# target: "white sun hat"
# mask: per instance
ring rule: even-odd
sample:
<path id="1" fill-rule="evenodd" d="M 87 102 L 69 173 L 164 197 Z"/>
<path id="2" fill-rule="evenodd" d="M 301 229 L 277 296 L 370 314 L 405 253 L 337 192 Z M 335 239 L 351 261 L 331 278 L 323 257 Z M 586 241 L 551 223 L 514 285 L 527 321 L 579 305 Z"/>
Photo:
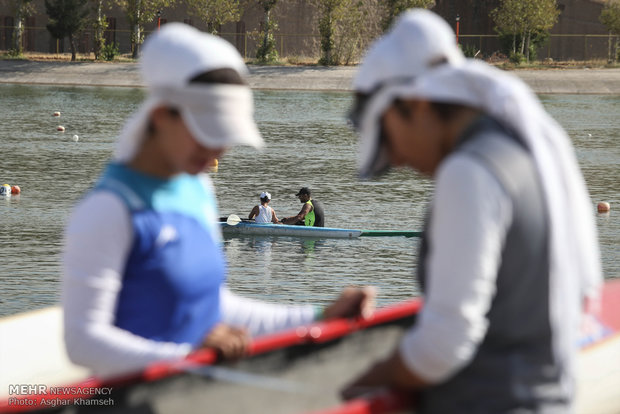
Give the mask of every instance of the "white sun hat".
<path id="1" fill-rule="evenodd" d="M 363 60 L 353 82 L 357 100 L 351 113 L 351 120 L 360 133 L 358 164 L 360 175 L 365 178 L 375 175 L 387 169 L 389 162 L 386 151 L 382 148 L 380 136 L 380 119 L 387 106 L 383 107 L 369 105 L 378 91 L 385 87 L 411 81 L 432 68 L 445 63 L 457 66 L 464 61 L 464 57 L 457 45 L 455 35 L 448 23 L 435 13 L 424 9 L 413 9 L 400 14 L 391 30 L 372 45 Z M 369 111 L 372 106 L 375 111 Z"/>
<path id="2" fill-rule="evenodd" d="M 233 69 L 242 77 L 247 74 L 247 69 L 239 53 L 229 42 L 181 23 L 169 23 L 146 39 L 140 61 L 141 74 L 148 90 L 148 96 L 141 106 L 126 123 L 119 137 L 114 157 L 117 161 L 126 162 L 134 157 L 146 135 L 151 112 L 157 107 L 163 105 L 178 109 L 184 121 L 196 140 L 206 147 L 217 149 L 238 145 L 248 145 L 260 149 L 264 144 L 253 118 L 254 108 L 252 93 L 248 85 L 238 85 L 211 83 L 189 83 L 193 78 L 201 74 L 218 69 Z"/>
<path id="3" fill-rule="evenodd" d="M 262 192 L 260 195 L 260 197 L 261 199 L 266 198 L 270 200 L 271 200 L 271 194 L 268 192 Z"/>

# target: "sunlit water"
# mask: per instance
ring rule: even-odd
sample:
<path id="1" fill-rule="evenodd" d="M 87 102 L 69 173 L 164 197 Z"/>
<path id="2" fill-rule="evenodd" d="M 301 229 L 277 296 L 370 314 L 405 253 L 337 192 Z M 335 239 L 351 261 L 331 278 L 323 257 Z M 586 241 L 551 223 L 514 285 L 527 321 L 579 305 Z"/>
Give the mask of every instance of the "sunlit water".
<path id="1" fill-rule="evenodd" d="M 0 316 L 56 304 L 59 300 L 60 254 L 63 228 L 76 201 L 94 182 L 113 150 L 115 137 L 127 117 L 145 96 L 141 89 L 57 87 L 0 85 L 0 183 L 19 184 L 23 192 L 20 196 L 0 199 Z M 267 143 L 266 149 L 260 153 L 248 148 L 236 148 L 220 160 L 219 172 L 212 174 L 217 190 L 221 216 L 232 214 L 246 216 L 257 201 L 261 191 L 269 191 L 273 198 L 272 205 L 279 216 L 292 215 L 302 206 L 294 195 L 301 186 L 309 186 L 326 207 L 326 226 L 365 229 L 421 229 L 427 200 L 432 190 L 432 182 L 410 172 L 396 170 L 380 182 L 358 182 L 355 173 L 356 139 L 343 120 L 351 99 L 348 94 L 316 92 L 256 92 L 257 121 Z M 283 302 L 298 301 L 322 305 L 332 299 L 343 286 L 354 284 L 372 284 L 380 288 L 379 304 L 385 304 L 418 294 L 413 274 L 417 257 L 418 239 L 378 238 L 305 240 L 290 238 L 229 238 L 223 243 L 229 262 L 229 283 L 234 290 L 248 296 Z M 618 220 L 620 163 L 620 96 L 580 96 L 544 96 L 543 102 L 552 115 L 565 127 L 573 139 L 592 196 L 594 213 L 597 200 L 610 201 L 612 213 L 596 216 L 606 277 L 618 277 L 620 273 L 620 225 Z M 65 134 L 55 131 L 58 124 L 66 128 Z M 72 142 L 72 135 L 79 135 L 79 142 Z M 55 111 L 61 111 L 60 119 L 52 116 Z"/>

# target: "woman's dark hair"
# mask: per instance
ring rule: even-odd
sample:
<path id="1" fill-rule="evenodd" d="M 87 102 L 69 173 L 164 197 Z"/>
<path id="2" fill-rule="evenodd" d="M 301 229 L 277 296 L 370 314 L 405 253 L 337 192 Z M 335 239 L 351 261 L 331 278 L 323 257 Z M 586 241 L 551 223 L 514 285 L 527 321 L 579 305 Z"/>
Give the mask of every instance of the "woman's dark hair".
<path id="1" fill-rule="evenodd" d="M 455 117 L 459 112 L 466 108 L 464 105 L 457 104 L 451 103 L 445 103 L 431 102 L 430 105 L 433 111 L 438 115 L 441 120 L 445 121 L 449 121 Z"/>
<path id="2" fill-rule="evenodd" d="M 438 116 L 442 121 L 449 121 L 455 117 L 459 112 L 466 108 L 465 106 L 458 104 L 448 103 L 430 102 L 430 107 Z M 403 118 L 408 118 L 411 113 L 410 109 L 407 105 L 404 100 L 398 98 L 393 101 L 393 105 Z"/>
<path id="3" fill-rule="evenodd" d="M 246 82 L 237 71 L 231 68 L 222 68 L 205 72 L 193 77 L 190 81 L 190 83 L 217 84 L 248 85 Z"/>
<path id="4" fill-rule="evenodd" d="M 266 203 L 264 202 L 268 202 L 271 200 L 267 197 L 262 197 L 264 198 L 260 198 L 261 202 Z"/>

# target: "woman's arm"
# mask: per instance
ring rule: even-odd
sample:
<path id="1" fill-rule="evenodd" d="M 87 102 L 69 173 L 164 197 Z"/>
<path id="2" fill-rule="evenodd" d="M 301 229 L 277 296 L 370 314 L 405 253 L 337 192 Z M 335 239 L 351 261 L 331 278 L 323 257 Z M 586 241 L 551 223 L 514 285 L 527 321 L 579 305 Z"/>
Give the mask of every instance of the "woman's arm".
<path id="1" fill-rule="evenodd" d="M 287 329 L 297 326 L 307 324 L 313 322 L 317 313 L 316 308 L 310 305 L 289 305 L 273 304 L 260 301 L 239 296 L 230 291 L 227 287 L 223 286 L 220 290 L 220 307 L 222 315 L 222 322 L 234 326 L 246 328 L 251 336 L 255 336 Z"/>
<path id="2" fill-rule="evenodd" d="M 256 206 L 254 206 L 250 213 L 248 217 L 250 220 L 256 217 L 259 213 L 259 208 L 257 204 Z"/>
<path id="3" fill-rule="evenodd" d="M 512 205 L 509 197 L 494 177 L 484 168 L 469 158 L 460 157 L 453 159 L 441 168 L 438 174 L 428 237 L 434 248 L 426 259 L 427 267 L 427 289 L 424 306 L 419 315 L 415 325 L 404 335 L 399 345 L 387 359 L 378 362 L 344 389 L 343 396 L 350 398 L 371 387 L 384 386 L 415 388 L 442 382 L 470 362 L 487 332 L 488 322 L 486 316 L 495 292 L 495 284 L 501 257 L 501 251 L 512 217 Z"/>
<path id="4" fill-rule="evenodd" d="M 74 363 L 88 367 L 98 376 L 108 377 L 138 370 L 157 360 L 182 358 L 190 352 L 191 345 L 160 342 L 147 339 L 118 328 L 114 324 L 117 301 L 122 285 L 122 272 L 132 244 L 132 227 L 127 209 L 121 200 L 111 193 L 99 192 L 90 195 L 75 208 L 66 229 L 63 257 L 62 303 L 64 311 L 65 343 L 69 357 Z"/>

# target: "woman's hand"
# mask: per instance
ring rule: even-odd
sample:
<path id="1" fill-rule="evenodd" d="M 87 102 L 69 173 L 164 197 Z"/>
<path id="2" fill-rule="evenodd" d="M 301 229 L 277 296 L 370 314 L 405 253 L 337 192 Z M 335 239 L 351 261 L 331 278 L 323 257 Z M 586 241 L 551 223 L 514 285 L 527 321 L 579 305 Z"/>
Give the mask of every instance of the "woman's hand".
<path id="1" fill-rule="evenodd" d="M 341 294 L 332 304 L 325 308 L 323 315 L 324 319 L 347 317 L 353 317 L 360 316 L 366 319 L 370 318 L 374 312 L 375 308 L 376 289 L 370 286 L 366 286 L 361 288 L 353 287 L 346 287 Z"/>
<path id="2" fill-rule="evenodd" d="M 250 343 L 250 337 L 246 330 L 228 325 L 224 324 L 217 324 L 205 337 L 202 343 L 202 347 L 208 348 L 207 347 L 216 349 L 224 359 L 238 359 L 247 354 Z"/>

